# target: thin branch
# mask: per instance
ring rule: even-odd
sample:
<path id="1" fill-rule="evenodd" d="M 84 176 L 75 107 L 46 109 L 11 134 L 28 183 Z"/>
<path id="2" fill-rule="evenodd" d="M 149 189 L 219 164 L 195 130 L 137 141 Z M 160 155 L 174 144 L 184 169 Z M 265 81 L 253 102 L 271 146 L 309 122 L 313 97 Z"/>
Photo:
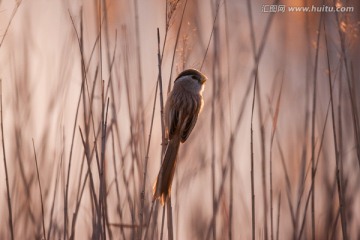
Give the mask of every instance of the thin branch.
<path id="1" fill-rule="evenodd" d="M 163 159 L 163 155 L 165 151 L 166 147 L 165 127 L 164 124 L 164 102 L 163 95 L 162 76 L 162 68 L 161 64 L 162 60 L 160 53 L 160 35 L 159 28 L 157 28 L 157 32 L 158 52 L 158 83 L 159 87 L 160 103 L 160 117 L 162 133 L 162 150 L 161 159 Z"/>
<path id="2" fill-rule="evenodd" d="M 341 221 L 342 229 L 342 235 L 344 240 L 347 239 L 347 228 L 345 210 L 344 195 L 342 183 L 342 180 L 340 176 L 340 168 L 339 166 L 340 164 L 338 146 L 336 131 L 335 120 L 334 106 L 333 99 L 332 78 L 331 71 L 329 55 L 329 50 L 326 31 L 325 27 L 325 23 L 324 25 L 325 37 L 327 58 L 328 76 L 329 88 L 330 96 L 331 108 L 332 126 L 334 142 L 336 171 L 336 178 L 338 191 L 339 207 Z"/>
<path id="3" fill-rule="evenodd" d="M 280 107 L 280 102 L 282 93 L 283 85 L 283 77 L 282 80 L 279 94 L 277 100 L 276 106 L 273 118 L 273 123 L 271 135 L 270 146 L 270 161 L 269 165 L 270 172 L 269 176 L 270 180 L 270 239 L 273 240 L 274 238 L 273 219 L 273 179 L 272 164 L 273 166 L 272 159 L 272 155 L 273 143 L 277 126 L 278 118 Z"/>
<path id="4" fill-rule="evenodd" d="M 280 224 L 280 217 L 281 201 L 281 193 L 279 193 L 278 202 L 278 208 L 277 221 L 277 225 L 276 236 L 276 240 L 279 240 L 279 236 Z"/>
<path id="5" fill-rule="evenodd" d="M 317 85 L 317 81 L 318 59 L 319 53 L 320 35 L 321 25 L 323 17 L 323 13 L 322 15 L 321 13 L 318 28 L 318 32 L 316 48 L 315 59 L 315 63 L 313 77 L 314 77 L 313 81 L 313 94 L 312 111 L 311 132 L 311 167 L 312 171 L 311 178 L 311 194 L 312 192 L 311 199 L 311 227 L 312 239 L 314 240 L 316 235 L 315 232 L 315 129 L 316 107 Z"/>
<path id="6" fill-rule="evenodd" d="M 141 239 L 142 235 L 143 223 L 142 225 L 143 220 L 145 201 L 145 189 L 146 185 L 147 171 L 149 156 L 150 145 L 151 141 L 153 125 L 154 122 L 155 110 L 157 96 L 158 86 L 160 85 L 156 84 L 156 88 L 155 93 L 153 107 L 152 111 L 152 115 L 149 133 L 147 147 L 144 167 L 143 180 L 143 185 L 141 194 L 141 198 L 140 217 L 140 223 L 139 234 L 138 239 Z M 149 225 L 150 224 L 146 225 L 149 226 Z"/>
<path id="7" fill-rule="evenodd" d="M 172 208 L 171 199 L 170 197 L 167 201 L 167 218 L 168 234 L 168 240 L 172 240 L 174 239 L 173 236 L 173 229 L 172 212 Z"/>
<path id="8" fill-rule="evenodd" d="M 254 157 L 253 136 L 253 119 L 255 102 L 256 92 L 256 88 L 258 77 L 257 73 L 258 59 L 256 52 L 256 44 L 254 28 L 252 14 L 251 4 L 250 0 L 247 0 L 248 13 L 251 33 L 251 40 L 253 52 L 255 59 L 255 71 L 253 93 L 251 112 L 250 139 L 251 137 L 250 148 L 251 155 L 250 162 L 251 188 L 251 202 L 252 222 L 251 226 L 252 230 L 252 240 L 255 240 L 255 227 L 256 229 L 255 222 L 256 224 L 255 217 L 255 201 L 254 180 Z"/>
<path id="9" fill-rule="evenodd" d="M 212 29 L 208 42 L 207 46 L 203 59 L 202 63 L 200 67 L 200 72 L 202 69 L 207 55 L 210 45 L 211 41 L 215 28 L 216 22 L 220 7 L 220 2 L 222 1 L 218 1 L 217 8 L 216 6 L 216 11 L 213 22 Z"/>
<path id="10" fill-rule="evenodd" d="M 162 220 L 161 227 L 160 240 L 164 239 L 163 238 L 164 223 L 165 215 L 166 208 L 164 204 L 163 209 Z"/>
<path id="11" fill-rule="evenodd" d="M 14 8 L 12 13 L 10 19 L 6 28 L 3 36 L 0 43 L 0 49 L 2 45 L 6 36 L 10 26 L 12 22 L 19 7 L 22 1 L 23 0 L 21 0 L 17 2 L 15 7 Z"/>
<path id="12" fill-rule="evenodd" d="M 43 201 L 41 185 L 39 173 L 38 166 L 36 151 L 35 150 L 34 139 L 32 139 L 34 155 L 35 160 L 36 168 L 38 183 L 40 194 L 41 207 L 42 215 L 42 222 L 43 234 L 43 238 L 46 240 L 45 222 L 44 217 L 44 210 Z"/>
<path id="13" fill-rule="evenodd" d="M 257 76 L 255 76 L 253 94 L 252 106 L 251 111 L 251 124 L 250 128 L 251 142 L 251 147 L 250 145 L 251 151 L 251 167 L 250 171 L 251 175 L 251 191 L 252 219 L 252 239 L 255 240 L 255 227 L 256 229 L 255 222 L 255 201 L 254 182 L 254 156 L 253 137 L 253 118 L 255 101 L 256 93 Z"/>
<path id="14" fill-rule="evenodd" d="M 9 180 L 8 173 L 6 156 L 5 143 L 4 137 L 3 118 L 3 111 L 2 104 L 3 106 L 2 93 L 2 81 L 0 78 L 0 103 L 1 131 L 2 142 L 3 154 L 3 159 L 5 172 L 7 199 L 9 215 L 9 224 L 11 236 L 11 240 L 14 240 L 14 232 L 12 214 L 12 207 L 10 193 Z"/>

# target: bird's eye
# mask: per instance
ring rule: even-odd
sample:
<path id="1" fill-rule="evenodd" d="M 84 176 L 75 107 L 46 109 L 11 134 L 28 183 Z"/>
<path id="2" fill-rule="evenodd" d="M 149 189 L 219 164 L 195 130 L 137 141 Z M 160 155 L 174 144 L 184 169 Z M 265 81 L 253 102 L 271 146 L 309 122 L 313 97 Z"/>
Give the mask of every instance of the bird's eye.
<path id="1" fill-rule="evenodd" d="M 201 80 L 199 76 L 194 75 L 190 76 L 192 77 L 192 79 L 199 81 Z"/>

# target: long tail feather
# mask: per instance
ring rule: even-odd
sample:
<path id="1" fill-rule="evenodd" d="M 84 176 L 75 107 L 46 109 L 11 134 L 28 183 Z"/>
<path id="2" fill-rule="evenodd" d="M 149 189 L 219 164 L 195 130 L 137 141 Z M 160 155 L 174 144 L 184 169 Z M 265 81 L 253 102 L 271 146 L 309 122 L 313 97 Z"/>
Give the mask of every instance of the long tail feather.
<path id="1" fill-rule="evenodd" d="M 160 199 L 161 204 L 163 205 L 166 201 L 170 194 L 171 190 L 171 186 L 175 170 L 176 164 L 177 155 L 180 143 L 180 138 L 176 137 L 174 137 L 174 138 L 170 140 L 167 147 L 162 165 L 159 172 L 158 176 L 153 188 L 153 199 Z"/>

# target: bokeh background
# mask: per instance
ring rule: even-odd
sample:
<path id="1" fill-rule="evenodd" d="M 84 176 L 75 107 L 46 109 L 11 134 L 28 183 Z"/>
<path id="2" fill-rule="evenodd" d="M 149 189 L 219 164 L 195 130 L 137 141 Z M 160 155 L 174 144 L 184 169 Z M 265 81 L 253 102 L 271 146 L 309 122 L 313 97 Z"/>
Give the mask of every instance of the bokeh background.
<path id="1" fill-rule="evenodd" d="M 360 5 L 357 0 L 335 1 L 305 0 L 257 1 L 235 0 L 135 0 L 129 1 L 99 0 L 89 1 L 1 0 L 0 5 L 0 70 L 2 105 L 2 139 L 0 172 L 1 212 L 0 239 L 162 239 L 216 239 L 360 239 L 360 123 L 359 119 Z M 171 197 L 172 217 L 167 214 L 162 228 L 163 208 L 158 202 L 152 202 L 152 187 L 160 167 L 162 148 L 161 106 L 176 75 L 186 68 L 200 69 L 208 78 L 204 92 L 205 106 L 189 139 L 180 149 Z M 347 12 L 290 12 L 288 7 L 329 6 L 353 7 Z M 269 10 L 276 5 L 285 5 L 285 12 Z"/>

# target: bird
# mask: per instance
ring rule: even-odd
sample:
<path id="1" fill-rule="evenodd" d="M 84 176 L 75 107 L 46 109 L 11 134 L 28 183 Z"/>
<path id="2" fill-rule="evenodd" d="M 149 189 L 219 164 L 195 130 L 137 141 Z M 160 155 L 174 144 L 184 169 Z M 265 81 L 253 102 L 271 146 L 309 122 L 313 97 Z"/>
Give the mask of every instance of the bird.
<path id="1" fill-rule="evenodd" d="M 207 77 L 199 71 L 195 69 L 188 69 L 181 72 L 174 81 L 173 89 L 168 95 L 164 110 L 164 118 L 165 132 L 168 142 L 161 166 L 155 183 L 153 187 L 153 201 L 158 199 L 163 206 L 170 196 L 172 182 L 175 171 L 178 151 L 181 143 L 183 143 L 187 140 L 193 129 L 197 121 L 199 114 L 203 108 L 204 102 L 202 95 Z"/>

